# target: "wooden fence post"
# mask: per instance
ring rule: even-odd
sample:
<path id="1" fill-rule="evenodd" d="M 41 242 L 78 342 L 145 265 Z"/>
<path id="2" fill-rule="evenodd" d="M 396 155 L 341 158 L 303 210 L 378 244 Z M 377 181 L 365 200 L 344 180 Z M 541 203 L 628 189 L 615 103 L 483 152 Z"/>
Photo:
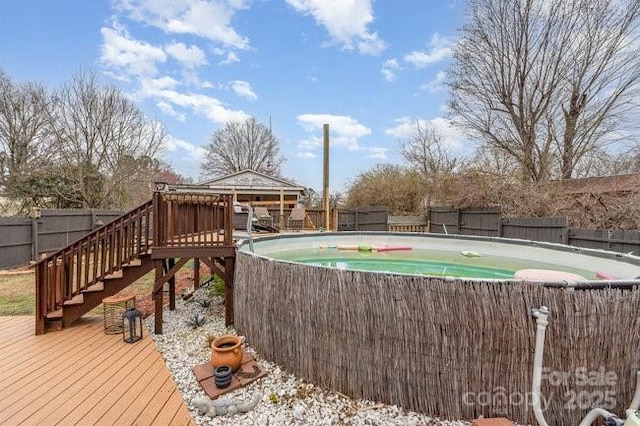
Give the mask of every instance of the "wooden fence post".
<path id="1" fill-rule="evenodd" d="M 36 207 L 32 207 L 30 212 L 31 224 L 31 239 L 32 257 L 32 261 L 37 262 L 39 255 L 38 227 L 41 214 L 40 209 Z"/>

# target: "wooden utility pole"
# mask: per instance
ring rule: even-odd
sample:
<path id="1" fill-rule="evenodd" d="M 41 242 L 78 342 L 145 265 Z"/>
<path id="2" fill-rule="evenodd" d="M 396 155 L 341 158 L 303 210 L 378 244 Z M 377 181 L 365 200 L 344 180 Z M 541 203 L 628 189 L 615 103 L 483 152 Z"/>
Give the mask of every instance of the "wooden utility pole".
<path id="1" fill-rule="evenodd" d="M 329 124 L 323 124 L 324 138 L 324 149 L 323 182 L 323 206 L 325 211 L 324 218 L 324 229 L 328 231 L 330 226 L 330 218 L 329 195 Z"/>

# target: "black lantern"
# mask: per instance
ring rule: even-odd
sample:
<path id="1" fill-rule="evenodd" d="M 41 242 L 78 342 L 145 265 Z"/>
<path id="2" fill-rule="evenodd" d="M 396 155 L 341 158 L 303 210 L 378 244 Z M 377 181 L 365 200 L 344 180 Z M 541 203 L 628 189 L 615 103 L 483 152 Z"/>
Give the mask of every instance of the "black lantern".
<path id="1" fill-rule="evenodd" d="M 142 313 L 134 307 L 130 307 L 122 314 L 123 322 L 123 340 L 128 343 L 133 343 L 141 339 L 143 335 L 142 326 Z"/>

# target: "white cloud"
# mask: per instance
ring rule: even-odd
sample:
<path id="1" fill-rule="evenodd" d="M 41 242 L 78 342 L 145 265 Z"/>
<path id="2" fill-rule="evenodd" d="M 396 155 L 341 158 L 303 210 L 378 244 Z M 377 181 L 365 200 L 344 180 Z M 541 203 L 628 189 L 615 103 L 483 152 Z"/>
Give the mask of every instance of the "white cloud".
<path id="1" fill-rule="evenodd" d="M 238 62 L 240 61 L 239 57 L 233 52 L 229 52 L 225 60 L 222 61 L 218 64 L 222 65 L 226 65 Z"/>
<path id="2" fill-rule="evenodd" d="M 169 152 L 178 152 L 179 150 L 186 151 L 186 154 L 191 158 L 195 160 L 199 163 L 205 158 L 207 154 L 207 150 L 199 146 L 196 146 L 190 143 L 170 135 L 166 138 L 165 147 Z"/>
<path id="3" fill-rule="evenodd" d="M 185 84 L 196 86 L 202 88 L 211 88 L 215 86 L 212 83 L 206 80 L 202 80 L 199 76 L 198 72 L 194 70 L 184 69 L 182 72 L 182 76 Z"/>
<path id="4" fill-rule="evenodd" d="M 370 158 L 384 160 L 388 159 L 388 148 L 380 147 L 372 147 L 368 148 L 369 155 L 367 156 Z"/>
<path id="5" fill-rule="evenodd" d="M 396 72 L 401 69 L 398 62 L 396 58 L 392 58 L 384 62 L 382 66 L 381 72 L 386 81 L 392 82 L 396 76 Z"/>
<path id="6" fill-rule="evenodd" d="M 165 51 L 172 57 L 181 63 L 185 67 L 189 69 L 194 69 L 207 63 L 204 52 L 196 45 L 188 46 L 182 43 L 173 43 L 166 46 Z"/>
<path id="7" fill-rule="evenodd" d="M 386 43 L 375 33 L 369 32 L 368 27 L 374 20 L 372 0 L 327 1 L 323 0 L 286 0 L 288 4 L 300 13 L 313 16 L 317 24 L 323 25 L 328 32 L 333 44 L 341 44 L 344 49 L 357 49 L 359 53 L 367 55 L 377 55 L 386 48 Z"/>
<path id="8" fill-rule="evenodd" d="M 225 123 L 231 121 L 242 121 L 249 118 L 249 115 L 240 110 L 232 110 L 227 108 L 222 102 L 215 98 L 203 94 L 181 93 L 169 90 L 163 90 L 158 93 L 159 96 L 174 104 L 185 108 L 189 108 L 216 123 Z"/>
<path id="9" fill-rule="evenodd" d="M 125 29 L 116 24 L 114 28 L 101 27 L 101 33 L 103 37 L 103 44 L 101 48 L 101 55 L 100 60 L 105 66 L 113 68 L 118 68 L 123 70 L 130 74 L 137 75 L 147 75 L 152 76 L 158 74 L 157 63 L 166 61 L 166 55 L 163 49 L 133 38 L 129 35 Z"/>
<path id="10" fill-rule="evenodd" d="M 454 149 L 461 150 L 464 139 L 464 135 L 458 131 L 451 125 L 450 121 L 441 117 L 437 117 L 430 120 L 419 118 L 415 119 L 407 116 L 395 119 L 396 126 L 385 130 L 385 134 L 392 136 L 400 140 L 405 140 L 411 138 L 415 131 L 416 126 L 419 122 L 420 126 L 431 127 L 442 136 L 445 144 Z"/>
<path id="11" fill-rule="evenodd" d="M 186 118 L 185 114 L 177 112 L 173 107 L 172 105 L 164 101 L 161 101 L 156 104 L 163 114 L 176 118 L 177 120 L 181 122 L 185 122 Z"/>
<path id="12" fill-rule="evenodd" d="M 180 93 L 171 86 L 169 76 L 159 79 L 142 78 L 140 82 L 141 86 L 140 90 L 136 93 L 136 97 L 141 99 L 150 98 L 159 102 L 163 102 L 173 107 L 177 106 L 191 110 L 196 113 L 205 117 L 215 123 L 225 123 L 229 121 L 241 121 L 250 117 L 242 110 L 233 110 L 228 108 L 219 100 L 213 97 L 202 94 L 194 93 Z"/>
<path id="13" fill-rule="evenodd" d="M 426 91 L 432 93 L 442 92 L 446 90 L 446 85 L 444 84 L 446 79 L 446 73 L 443 71 L 439 71 L 436 76 L 433 80 L 420 86 L 420 90 Z"/>
<path id="14" fill-rule="evenodd" d="M 329 123 L 330 139 L 330 143 L 332 147 L 338 147 L 345 148 L 350 151 L 355 151 L 360 149 L 358 139 L 364 136 L 371 134 L 371 130 L 354 119 L 348 116 L 344 116 L 325 114 L 303 114 L 296 117 L 299 123 L 308 133 L 322 134 L 324 123 Z M 307 149 L 315 147 L 322 147 L 323 141 L 321 137 L 317 136 L 304 140 L 299 143 L 299 147 Z"/>
<path id="15" fill-rule="evenodd" d="M 418 68 L 423 68 L 431 64 L 439 62 L 444 60 L 451 56 L 451 49 L 453 42 L 449 39 L 441 36 L 436 32 L 431 38 L 428 51 L 422 51 L 424 50 L 410 52 L 404 56 L 404 60 Z"/>
<path id="16" fill-rule="evenodd" d="M 294 155 L 298 158 L 309 159 L 316 158 L 317 156 L 315 153 L 311 152 L 300 152 Z"/>
<path id="17" fill-rule="evenodd" d="M 251 100 L 257 100 L 258 97 L 253 90 L 250 84 L 245 81 L 241 81 L 240 80 L 229 82 L 232 89 L 237 95 L 245 98 Z"/>
<path id="18" fill-rule="evenodd" d="M 195 35 L 239 49 L 246 49 L 250 46 L 247 38 L 238 34 L 231 25 L 231 21 L 236 11 L 248 8 L 248 2 L 243 0 L 117 0 L 116 7 L 127 12 L 131 19 L 153 25 L 166 33 L 185 34 Z"/>
<path id="19" fill-rule="evenodd" d="M 168 76 L 164 76 L 160 78 L 145 78 L 141 80 L 143 87 L 145 87 L 152 91 L 158 90 L 169 89 L 175 89 L 178 85 L 178 81 Z"/>

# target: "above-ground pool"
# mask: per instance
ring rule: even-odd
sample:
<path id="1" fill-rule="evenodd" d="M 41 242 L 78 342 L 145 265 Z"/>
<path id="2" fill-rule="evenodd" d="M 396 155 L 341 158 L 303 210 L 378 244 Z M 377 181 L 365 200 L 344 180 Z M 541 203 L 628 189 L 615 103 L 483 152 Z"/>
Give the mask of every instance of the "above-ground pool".
<path id="1" fill-rule="evenodd" d="M 633 257 L 627 256 L 631 263 L 619 262 L 625 256 L 601 251 L 583 250 L 555 244 L 534 243 L 529 241 L 479 238 L 455 238 L 439 235 L 421 236 L 384 234 L 331 234 L 316 236 L 289 236 L 255 243 L 255 253 L 275 259 L 312 265 L 342 269 L 446 277 L 458 277 L 484 279 L 513 279 L 517 271 L 527 269 L 549 270 L 575 274 L 589 280 L 614 279 L 632 279 L 640 275 L 640 264 L 633 265 Z"/>
<path id="2" fill-rule="evenodd" d="M 531 310 L 546 305 L 550 311 L 543 364 L 543 413 L 556 424 L 577 424 L 592 407 L 603 407 L 622 416 L 634 392 L 636 372 L 640 367 L 640 279 L 640 257 L 520 240 L 459 236 L 373 233 L 287 234 L 253 241 L 254 253 L 246 243 L 238 248 L 234 281 L 235 327 L 264 356 L 310 382 L 353 396 L 395 404 L 445 419 L 467 419 L 506 416 L 521 424 L 534 423 L 530 395 L 536 322 L 531 318 Z M 521 279 L 521 271 L 540 271 L 536 279 Z"/>

